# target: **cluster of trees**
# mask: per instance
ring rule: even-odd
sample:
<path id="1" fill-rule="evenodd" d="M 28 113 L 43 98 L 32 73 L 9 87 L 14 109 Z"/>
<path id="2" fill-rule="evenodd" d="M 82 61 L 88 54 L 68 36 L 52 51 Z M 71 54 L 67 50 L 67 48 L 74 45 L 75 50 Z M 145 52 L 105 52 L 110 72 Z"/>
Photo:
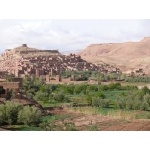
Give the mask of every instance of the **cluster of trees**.
<path id="1" fill-rule="evenodd" d="M 64 94 L 62 90 L 56 90 L 55 87 L 56 89 L 55 85 L 44 85 L 39 89 L 40 90 L 36 92 L 33 98 L 38 101 L 44 101 L 45 103 L 48 102 L 53 102 L 51 103 L 56 102 L 60 102 L 58 103 L 63 102 L 61 103 L 65 102 L 69 102 L 70 101 L 69 97 L 68 97 Z"/>
<path id="2" fill-rule="evenodd" d="M 112 81 L 118 79 L 120 79 L 124 77 L 121 73 L 113 73 L 109 74 L 105 73 L 101 73 L 98 71 L 74 71 L 74 73 L 73 73 L 75 77 L 76 81 L 86 81 L 90 79 L 93 79 L 101 82 L 102 81 Z M 64 71 L 62 72 L 61 73 L 62 77 L 66 78 L 71 77 L 72 73 L 72 71 Z"/>
<path id="3" fill-rule="evenodd" d="M 27 97 L 38 101 L 51 102 L 55 102 L 53 101 L 60 102 L 69 102 L 69 98 L 64 94 L 62 90 L 58 89 L 59 85 L 51 84 L 45 84 L 43 80 L 42 79 L 34 78 L 30 78 L 28 77 L 24 79 L 23 84 L 23 88 L 22 92 L 26 94 L 24 95 L 27 95 Z"/>
<path id="4" fill-rule="evenodd" d="M 150 76 L 135 76 L 127 77 L 126 74 L 118 73 L 113 73 L 109 74 L 105 73 L 101 73 L 97 71 L 75 71 L 74 74 L 77 81 L 82 80 L 82 81 L 85 80 L 85 81 L 91 79 L 98 81 L 98 82 L 107 81 L 122 80 L 126 82 L 150 82 Z M 71 77 L 72 73 L 71 71 L 64 71 L 63 73 L 62 71 L 62 76 L 66 78 Z"/>
<path id="5" fill-rule="evenodd" d="M 87 81 L 92 75 L 93 74 L 97 74 L 97 71 L 74 71 L 74 73 L 71 72 L 73 71 L 68 70 L 66 71 L 61 72 L 61 76 L 65 78 L 68 78 L 72 76 L 72 74 L 74 74 L 76 81 Z"/>
<path id="6" fill-rule="evenodd" d="M 72 84 L 45 84 L 41 79 L 33 78 L 26 78 L 23 83 L 23 90 L 28 97 L 34 99 L 38 101 L 42 101 L 47 102 L 47 101 L 56 102 L 69 102 L 70 100 L 67 95 L 76 95 L 80 94 L 89 95 L 92 93 L 94 93 L 94 95 L 101 95 L 101 94 L 103 91 L 116 90 L 130 90 L 137 89 L 137 87 L 135 86 L 121 86 L 121 84 L 119 83 L 112 83 L 108 85 L 93 85 L 82 83 L 84 84 L 76 84 L 78 85 Z M 100 97 L 102 96 L 98 96 Z"/>
<path id="7" fill-rule="evenodd" d="M 138 90 L 135 89 L 131 91 L 130 90 L 128 94 L 123 94 L 119 96 L 118 96 L 116 100 L 112 100 L 106 99 L 105 95 L 102 92 L 100 95 L 94 96 L 88 95 L 86 98 L 86 102 L 87 100 L 88 105 L 96 107 L 108 108 L 111 107 L 118 109 L 122 109 L 135 110 L 145 110 L 145 111 L 149 110 L 150 106 L 150 90 L 146 87 L 142 88 L 144 89 Z"/>
<path id="8" fill-rule="evenodd" d="M 150 92 L 148 88 L 146 87 L 140 90 L 135 86 L 123 86 L 122 87 L 120 83 L 112 83 L 108 85 L 98 85 L 80 84 L 74 85 L 76 84 L 48 84 L 50 85 L 45 84 L 42 80 L 36 78 L 34 79 L 27 78 L 24 82 L 24 90 L 29 97 L 34 99 L 38 101 L 51 102 L 53 103 L 56 102 L 62 103 L 67 102 L 77 102 L 72 100 L 69 96 L 70 95 L 79 95 L 79 94 L 83 95 L 85 100 L 84 105 L 85 103 L 90 106 L 101 107 L 109 107 L 113 105 L 114 108 L 125 109 L 132 109 L 132 110 L 136 109 L 144 110 L 148 110 L 150 106 Z M 128 91 L 128 94 L 123 93 L 114 100 L 108 100 L 105 95 L 105 91 L 114 91 Z"/>
<path id="9" fill-rule="evenodd" d="M 112 83 L 108 85 L 94 85 L 86 84 L 82 83 L 84 84 L 76 84 L 78 85 L 73 84 L 65 85 L 66 84 L 62 85 L 56 85 L 56 92 L 58 89 L 58 91 L 62 90 L 64 92 L 62 93 L 68 94 L 72 94 L 70 95 L 77 94 L 87 94 L 95 92 L 105 91 L 114 90 L 124 90 L 137 89 L 137 87 L 135 86 L 121 86 L 121 84 L 119 83 Z"/>
<path id="10" fill-rule="evenodd" d="M 148 76 L 138 77 L 140 76 L 136 76 L 134 77 L 127 77 L 123 80 L 126 82 L 142 82 L 149 83 L 150 81 L 150 77 Z"/>
<path id="11" fill-rule="evenodd" d="M 150 104 L 150 90 L 146 87 L 142 88 L 144 89 L 132 91 L 127 94 L 129 95 L 119 96 L 114 102 L 114 107 L 117 108 L 122 109 L 137 110 L 149 110 Z"/>
<path id="12" fill-rule="evenodd" d="M 22 106 L 17 104 L 10 101 L 8 101 L 4 104 L 1 104 L 0 107 L 0 125 L 8 125 L 6 124 L 11 125 L 19 124 L 30 125 L 38 125 L 36 124 L 40 123 L 41 116 L 41 112 L 37 107 L 31 106 L 33 107 L 27 106 Z"/>
<path id="13" fill-rule="evenodd" d="M 43 79 L 35 78 L 37 77 L 32 78 L 28 76 L 23 80 L 23 87 L 21 92 L 26 94 L 29 98 L 33 98 L 34 97 L 36 92 L 38 92 L 41 86 L 45 84 L 44 80 Z"/>

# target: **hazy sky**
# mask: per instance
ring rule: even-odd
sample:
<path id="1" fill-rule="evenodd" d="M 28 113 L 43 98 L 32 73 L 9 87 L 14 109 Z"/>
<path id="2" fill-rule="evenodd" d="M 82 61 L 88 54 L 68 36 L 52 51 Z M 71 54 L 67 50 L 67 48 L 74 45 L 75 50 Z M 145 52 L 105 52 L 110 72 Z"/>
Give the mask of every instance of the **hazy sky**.
<path id="1" fill-rule="evenodd" d="M 138 41 L 146 37 L 150 36 L 150 20 L 109 20 L 107 19 L 103 20 L 99 19 L 95 20 L 77 20 L 73 19 L 67 20 L 16 20 L 10 19 L 12 20 L 0 20 L 0 53 L 2 53 L 5 49 L 9 48 L 13 48 L 19 46 L 24 43 L 29 44 L 27 46 L 42 49 L 59 49 L 60 52 L 83 49 L 87 46 L 93 43 L 117 42 Z"/>

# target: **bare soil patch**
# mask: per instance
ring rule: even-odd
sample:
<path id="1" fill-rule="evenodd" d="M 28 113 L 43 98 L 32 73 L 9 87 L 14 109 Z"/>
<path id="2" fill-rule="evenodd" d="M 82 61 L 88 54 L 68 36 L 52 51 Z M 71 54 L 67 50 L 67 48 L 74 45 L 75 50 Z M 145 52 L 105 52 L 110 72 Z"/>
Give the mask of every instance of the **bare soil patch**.
<path id="1" fill-rule="evenodd" d="M 150 120 L 142 119 L 126 120 L 116 119 L 106 116 L 100 115 L 91 115 L 75 112 L 66 109 L 60 110 L 54 109 L 53 112 L 55 114 L 68 114 L 72 116 L 71 118 L 64 120 L 66 121 L 70 121 L 75 123 L 75 126 L 79 129 L 77 130 L 84 131 L 85 129 L 85 132 L 88 128 L 89 127 L 93 125 L 94 127 L 94 125 L 99 129 L 97 130 L 104 131 L 150 131 Z"/>

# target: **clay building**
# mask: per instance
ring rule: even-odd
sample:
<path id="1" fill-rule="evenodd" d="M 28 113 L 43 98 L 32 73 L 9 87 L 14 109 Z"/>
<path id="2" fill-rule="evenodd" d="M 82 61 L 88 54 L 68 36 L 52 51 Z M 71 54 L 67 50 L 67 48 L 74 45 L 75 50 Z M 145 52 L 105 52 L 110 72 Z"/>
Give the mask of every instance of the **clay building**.
<path id="1" fill-rule="evenodd" d="M 116 68 L 109 65 L 99 65 L 93 64 L 82 59 L 81 56 L 75 55 L 76 54 L 64 55 L 60 54 L 58 50 L 40 50 L 33 48 L 29 48 L 26 44 L 22 44 L 22 46 L 12 49 L 6 50 L 4 54 L 2 54 L 0 61 L 0 66 L 1 70 L 9 72 L 9 74 L 13 74 L 15 77 L 19 77 L 24 78 L 25 76 L 29 76 L 33 77 L 35 76 L 40 78 L 44 78 L 45 80 L 49 80 L 50 77 L 58 75 L 63 71 L 69 70 L 74 71 L 82 71 L 86 70 L 95 71 L 97 70 L 101 72 L 108 72 L 106 73 L 117 72 L 121 71 Z M 70 80 L 72 79 L 67 79 Z"/>

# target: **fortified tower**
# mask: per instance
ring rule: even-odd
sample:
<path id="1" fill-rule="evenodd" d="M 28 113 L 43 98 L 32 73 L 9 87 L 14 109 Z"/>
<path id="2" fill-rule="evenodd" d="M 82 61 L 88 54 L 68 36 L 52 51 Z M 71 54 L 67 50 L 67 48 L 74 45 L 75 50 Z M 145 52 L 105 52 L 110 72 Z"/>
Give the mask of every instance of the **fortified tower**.
<path id="1" fill-rule="evenodd" d="M 22 44 L 22 47 L 27 47 L 27 44 Z"/>

